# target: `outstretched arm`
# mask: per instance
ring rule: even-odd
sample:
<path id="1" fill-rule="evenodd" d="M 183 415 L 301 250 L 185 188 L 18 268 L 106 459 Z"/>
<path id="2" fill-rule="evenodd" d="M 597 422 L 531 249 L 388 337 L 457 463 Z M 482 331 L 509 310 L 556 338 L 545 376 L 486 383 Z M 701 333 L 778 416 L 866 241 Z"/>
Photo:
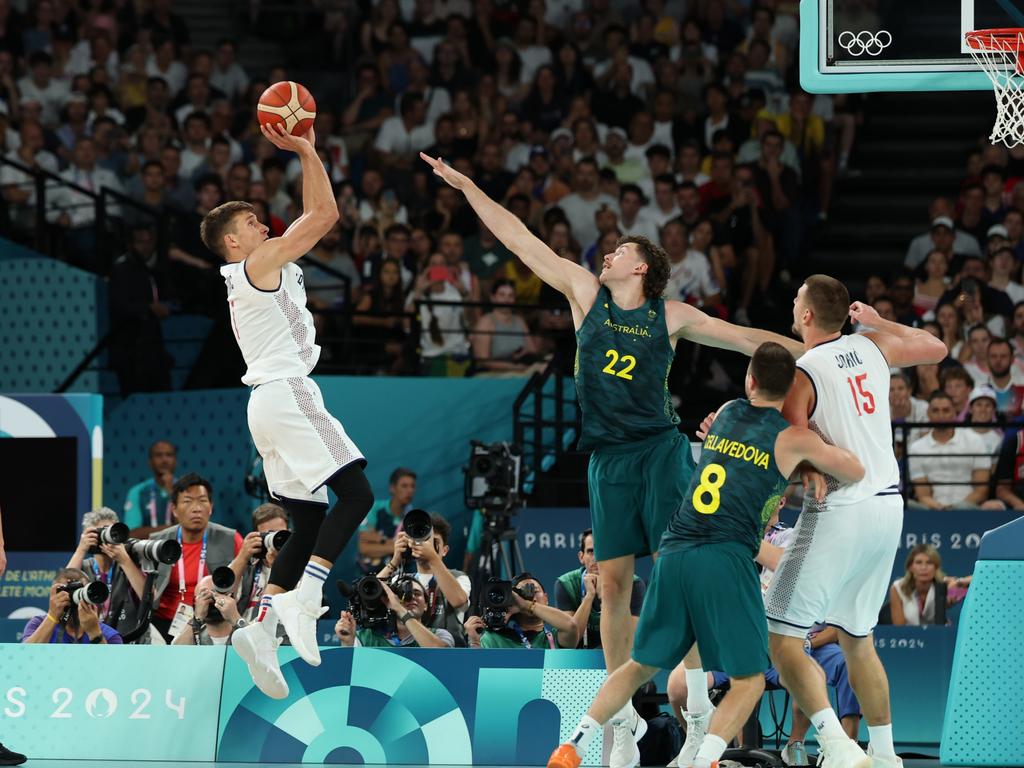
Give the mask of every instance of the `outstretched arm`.
<path id="1" fill-rule="evenodd" d="M 303 183 L 303 212 L 288 228 L 282 236 L 265 241 L 246 260 L 245 268 L 250 280 L 259 288 L 274 289 L 280 284 L 278 274 L 284 265 L 295 260 L 309 252 L 339 218 L 339 214 L 329 177 L 315 149 L 315 136 L 312 128 L 302 137 L 291 136 L 280 124 L 260 127 L 265 137 L 279 148 L 296 152 L 300 158 Z"/>
<path id="2" fill-rule="evenodd" d="M 596 277 L 583 267 L 560 257 L 530 231 L 517 216 L 489 197 L 475 185 L 471 179 L 447 165 L 440 159 L 420 153 L 420 157 L 433 168 L 434 173 L 455 189 L 462 191 L 471 206 L 480 219 L 494 235 L 543 281 L 565 295 L 574 306 L 574 316 L 577 309 L 588 309 L 596 296 L 599 285 Z"/>
<path id="3" fill-rule="evenodd" d="M 727 350 L 740 352 L 749 356 L 764 342 L 774 342 L 783 346 L 796 358 L 803 354 L 804 350 L 800 342 L 768 331 L 736 325 L 708 315 L 702 311 L 688 304 L 677 301 L 666 301 L 666 312 L 670 333 L 673 337 L 686 339 L 698 343 Z"/>
<path id="4" fill-rule="evenodd" d="M 925 330 L 882 319 L 874 308 L 861 302 L 855 302 L 851 305 L 849 313 L 852 321 L 870 327 L 874 331 L 863 334 L 878 345 L 890 366 L 901 367 L 908 367 L 921 364 L 939 363 L 947 357 L 948 351 L 943 341 Z"/>

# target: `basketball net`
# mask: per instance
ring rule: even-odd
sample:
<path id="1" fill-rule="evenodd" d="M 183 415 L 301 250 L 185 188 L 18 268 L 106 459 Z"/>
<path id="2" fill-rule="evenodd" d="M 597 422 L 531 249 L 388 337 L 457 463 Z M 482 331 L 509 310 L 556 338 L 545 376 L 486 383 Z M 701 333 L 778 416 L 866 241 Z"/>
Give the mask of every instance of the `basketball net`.
<path id="1" fill-rule="evenodd" d="M 985 73 L 993 85 L 996 102 L 996 120 L 989 138 L 992 143 L 1001 143 L 1011 148 L 1024 144 L 1024 62 L 1021 57 L 1024 53 L 1024 28 L 974 30 L 964 36 L 973 58 Z"/>

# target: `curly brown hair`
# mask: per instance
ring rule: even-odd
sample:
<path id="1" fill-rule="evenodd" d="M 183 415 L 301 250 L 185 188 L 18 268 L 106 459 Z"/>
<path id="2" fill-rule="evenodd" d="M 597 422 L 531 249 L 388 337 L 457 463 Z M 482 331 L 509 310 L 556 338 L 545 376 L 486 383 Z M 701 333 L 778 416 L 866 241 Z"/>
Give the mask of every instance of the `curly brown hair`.
<path id="1" fill-rule="evenodd" d="M 646 298 L 651 299 L 661 297 L 665 290 L 671 271 L 669 259 L 665 250 L 644 236 L 634 235 L 620 237 L 616 244 L 616 248 L 629 243 L 636 245 L 641 259 L 649 266 L 643 277 L 643 291 Z"/>

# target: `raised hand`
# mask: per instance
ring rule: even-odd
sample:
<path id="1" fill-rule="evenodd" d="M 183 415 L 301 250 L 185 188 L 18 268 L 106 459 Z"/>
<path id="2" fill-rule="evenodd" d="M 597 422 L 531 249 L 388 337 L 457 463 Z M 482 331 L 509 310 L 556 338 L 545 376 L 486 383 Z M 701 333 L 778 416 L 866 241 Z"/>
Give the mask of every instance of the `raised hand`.
<path id="1" fill-rule="evenodd" d="M 876 327 L 875 323 L 881 320 L 877 311 L 872 306 L 856 300 L 850 307 L 849 314 L 852 322 L 857 323 L 871 327 Z"/>
<path id="2" fill-rule="evenodd" d="M 268 125 L 262 123 L 259 128 L 266 139 L 280 149 L 292 151 L 297 153 L 306 149 L 312 149 L 315 145 L 315 136 L 312 125 L 304 135 L 294 136 L 287 132 L 282 122 Z"/>
<path id="3" fill-rule="evenodd" d="M 459 190 L 463 190 L 472 183 L 470 179 L 458 171 L 444 163 L 441 158 L 433 158 L 420 151 L 420 157 L 432 167 L 434 174 L 441 178 L 452 187 Z"/>

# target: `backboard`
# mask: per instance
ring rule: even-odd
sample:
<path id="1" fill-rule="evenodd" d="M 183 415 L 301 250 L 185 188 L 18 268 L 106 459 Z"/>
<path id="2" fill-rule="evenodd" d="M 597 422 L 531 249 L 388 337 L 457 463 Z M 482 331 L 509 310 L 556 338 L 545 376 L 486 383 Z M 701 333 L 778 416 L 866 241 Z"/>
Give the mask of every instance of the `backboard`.
<path id="1" fill-rule="evenodd" d="M 964 42 L 964 34 L 974 29 L 1024 27 L 1024 0 L 800 0 L 800 76 L 803 89 L 815 93 L 841 93 L 887 91 L 991 90 L 992 84 L 973 61 Z"/>

